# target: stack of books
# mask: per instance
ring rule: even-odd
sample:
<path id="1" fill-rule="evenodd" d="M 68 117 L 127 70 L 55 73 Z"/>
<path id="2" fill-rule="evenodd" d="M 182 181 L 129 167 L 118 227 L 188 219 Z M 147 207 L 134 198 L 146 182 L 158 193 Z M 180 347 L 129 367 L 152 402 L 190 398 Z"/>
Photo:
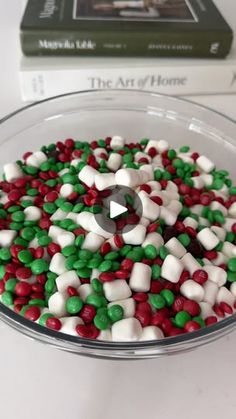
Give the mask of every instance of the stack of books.
<path id="1" fill-rule="evenodd" d="M 236 92 L 236 60 L 232 51 L 228 57 L 232 45 L 233 35 L 232 30 L 211 0 L 29 0 L 21 24 L 21 42 L 23 54 L 20 71 L 20 81 L 23 99 L 32 102 L 60 94 L 91 89 L 134 89 L 149 90 L 167 94 L 180 95 L 226 93 Z"/>

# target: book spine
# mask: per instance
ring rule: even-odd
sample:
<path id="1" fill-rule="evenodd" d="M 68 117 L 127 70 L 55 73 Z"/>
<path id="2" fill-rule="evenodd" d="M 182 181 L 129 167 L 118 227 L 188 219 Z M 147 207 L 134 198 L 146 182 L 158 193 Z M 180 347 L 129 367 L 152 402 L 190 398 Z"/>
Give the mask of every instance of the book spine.
<path id="1" fill-rule="evenodd" d="M 173 33 L 164 32 L 150 33 L 146 32 L 142 33 L 126 32 L 113 33 L 103 32 L 86 32 L 80 33 L 74 32 L 46 31 L 26 30 L 21 32 L 21 42 L 23 53 L 29 56 L 46 55 L 55 56 L 59 55 L 64 56 L 78 55 L 79 56 L 120 56 L 129 57 L 133 56 L 150 57 L 182 57 L 223 58 L 227 55 L 230 49 L 232 41 L 232 36 L 230 32 L 195 32 L 187 33 L 183 32 Z"/>
<path id="2" fill-rule="evenodd" d="M 92 68 L 60 70 L 26 71 L 22 70 L 20 73 L 20 83 L 23 100 L 31 102 L 40 100 L 57 95 L 78 91 L 98 89 L 133 89 L 148 90 L 160 93 L 175 95 L 193 95 L 221 93 L 231 93 L 236 92 L 236 65 L 231 65 L 218 64 L 214 65 L 164 66 L 139 67 L 115 68 Z"/>

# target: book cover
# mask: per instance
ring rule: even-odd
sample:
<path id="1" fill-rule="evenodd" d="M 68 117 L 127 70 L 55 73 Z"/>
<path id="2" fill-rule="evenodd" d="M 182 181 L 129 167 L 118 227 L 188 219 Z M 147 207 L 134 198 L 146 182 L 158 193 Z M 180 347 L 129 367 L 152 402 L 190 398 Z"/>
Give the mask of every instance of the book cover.
<path id="1" fill-rule="evenodd" d="M 236 54 L 232 53 L 226 60 L 195 59 L 166 59 L 120 58 L 89 57 L 85 58 L 69 57 L 63 60 L 59 57 L 22 57 L 20 69 L 20 86 L 23 100 L 30 102 L 45 99 L 53 96 L 71 92 L 95 89 L 134 89 L 147 90 L 172 95 L 192 95 L 209 94 L 236 93 Z"/>
<path id="2" fill-rule="evenodd" d="M 67 55 L 90 56 L 133 56 L 154 57 L 163 56 L 224 58 L 228 53 L 232 43 L 233 35 L 232 30 L 211 0 L 57 0 L 29 0 L 21 24 L 21 41 L 23 53 L 27 55 Z"/>

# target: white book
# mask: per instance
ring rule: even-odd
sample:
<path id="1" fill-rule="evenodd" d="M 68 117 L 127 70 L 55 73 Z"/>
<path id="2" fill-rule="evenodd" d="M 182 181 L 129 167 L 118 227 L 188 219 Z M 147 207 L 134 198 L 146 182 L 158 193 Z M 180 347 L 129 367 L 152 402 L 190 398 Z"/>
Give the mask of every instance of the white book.
<path id="1" fill-rule="evenodd" d="M 225 60 L 191 59 L 153 59 L 101 58 L 89 58 L 41 57 L 22 57 L 19 76 L 23 101 L 31 102 L 45 99 L 53 96 L 71 92 L 98 89 L 134 89 L 149 90 L 155 92 L 172 95 L 192 95 L 236 93 L 236 54 L 232 54 Z"/>

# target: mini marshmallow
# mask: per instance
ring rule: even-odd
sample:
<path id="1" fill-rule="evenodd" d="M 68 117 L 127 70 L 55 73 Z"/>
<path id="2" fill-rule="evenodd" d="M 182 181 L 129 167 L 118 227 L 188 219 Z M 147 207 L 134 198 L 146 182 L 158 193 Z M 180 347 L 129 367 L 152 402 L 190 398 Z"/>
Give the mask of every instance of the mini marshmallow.
<path id="1" fill-rule="evenodd" d="M 99 277 L 100 273 L 100 272 L 97 268 L 93 268 L 92 271 L 91 275 L 90 276 L 90 281 L 92 281 L 92 279 L 97 278 Z"/>
<path id="2" fill-rule="evenodd" d="M 154 179 L 154 172 L 153 168 L 151 164 L 145 164 L 141 166 L 140 169 L 141 170 L 140 175 L 142 171 L 146 173 L 148 177 L 147 180 L 149 181 L 153 181 Z"/>
<path id="3" fill-rule="evenodd" d="M 236 220 L 234 218 L 230 218 L 226 217 L 225 220 L 225 222 L 223 226 L 224 228 L 227 232 L 231 232 L 232 231 L 232 227 L 236 222 Z"/>
<path id="4" fill-rule="evenodd" d="M 141 224 L 146 227 L 148 227 L 149 223 L 150 225 L 150 220 L 146 219 L 148 218 L 142 217 L 141 218 L 139 222 Z"/>
<path id="5" fill-rule="evenodd" d="M 62 170 L 58 172 L 58 173 L 61 178 L 64 174 L 69 173 L 69 169 L 67 168 L 66 168 L 62 169 Z"/>
<path id="6" fill-rule="evenodd" d="M 128 319 L 123 319 L 114 323 L 112 326 L 111 330 L 112 336 L 113 341 L 121 342 L 122 341 L 138 341 L 140 338 L 142 334 L 142 327 L 139 321 L 135 318 L 126 318 Z"/>
<path id="7" fill-rule="evenodd" d="M 157 151 L 158 149 L 159 153 L 163 153 L 163 152 L 168 150 L 169 146 L 168 142 L 165 140 L 159 140 L 157 143 Z"/>
<path id="8" fill-rule="evenodd" d="M 106 239 L 112 238 L 116 231 L 116 226 L 115 222 L 107 217 L 103 214 L 102 213 L 100 214 L 96 214 L 96 216 L 95 217 L 92 213 L 92 216 L 90 220 L 90 225 L 88 229 L 90 231 L 91 231 L 96 234 L 101 236 Z"/>
<path id="9" fill-rule="evenodd" d="M 230 258 L 234 256 L 235 255 L 236 247 L 235 245 L 230 242 L 227 242 L 227 241 L 223 243 L 223 246 L 221 250 L 224 255 L 228 258 Z"/>
<path id="10" fill-rule="evenodd" d="M 199 217 L 198 221 L 200 226 L 201 225 L 208 227 L 210 226 L 210 222 L 205 218 L 203 217 Z"/>
<path id="11" fill-rule="evenodd" d="M 146 292 L 150 290 L 151 277 L 152 273 L 151 267 L 145 264 L 139 262 L 135 262 L 133 266 L 130 277 L 129 284 L 130 287 L 133 291 L 138 292 Z"/>
<path id="12" fill-rule="evenodd" d="M 67 295 L 68 294 L 64 293 L 57 292 L 50 296 L 50 297 L 48 301 L 48 307 L 50 312 L 57 317 L 62 317 L 67 315 L 66 306 Z"/>
<path id="13" fill-rule="evenodd" d="M 165 190 L 168 192 L 174 192 L 178 193 L 178 189 L 177 185 L 173 182 L 172 181 L 168 181 L 167 184 L 167 186 Z"/>
<path id="14" fill-rule="evenodd" d="M 178 200 L 172 199 L 170 203 L 168 204 L 167 209 L 173 212 L 178 215 L 181 211 L 183 207 L 183 205 Z"/>
<path id="15" fill-rule="evenodd" d="M 179 240 L 174 237 L 169 240 L 169 241 L 165 243 L 165 246 L 172 255 L 180 259 L 181 258 L 187 253 L 187 251 L 185 247 L 181 244 Z"/>
<path id="16" fill-rule="evenodd" d="M 184 266 L 182 262 L 176 257 L 172 255 L 167 255 L 167 256 L 164 260 L 163 264 L 161 268 L 161 275 L 163 278 L 168 280 L 173 283 L 177 283 L 184 268 Z"/>
<path id="17" fill-rule="evenodd" d="M 122 156 L 120 154 L 116 153 L 111 153 L 107 161 L 107 165 L 108 169 L 109 169 L 115 172 L 119 169 L 122 163 Z"/>
<path id="18" fill-rule="evenodd" d="M 197 166 L 204 172 L 206 173 L 210 173 L 215 167 L 215 165 L 210 159 L 203 155 L 199 157 L 198 158 L 196 161 Z"/>
<path id="19" fill-rule="evenodd" d="M 212 226 L 210 227 L 214 234 L 218 237 L 220 241 L 224 242 L 224 241 L 226 237 L 226 232 L 224 228 L 217 226 Z"/>
<path id="20" fill-rule="evenodd" d="M 125 244 L 137 245 L 141 245 L 144 241 L 146 234 L 146 227 L 140 224 L 139 224 L 132 229 L 133 230 L 127 231 L 128 226 L 127 228 L 126 226 L 123 230 L 124 231 L 122 235 Z"/>
<path id="21" fill-rule="evenodd" d="M 104 330 L 101 330 L 97 338 L 97 340 L 108 341 L 112 341 L 112 338 L 111 331 L 108 329 Z"/>
<path id="22" fill-rule="evenodd" d="M 101 191 L 105 189 L 115 185 L 116 184 L 115 175 L 114 173 L 100 173 L 95 176 L 95 185 L 97 189 L 97 190 Z"/>
<path id="23" fill-rule="evenodd" d="M 140 152 L 135 153 L 134 158 L 135 162 L 137 162 L 142 158 L 146 158 L 144 159 L 148 160 L 149 163 L 151 163 L 152 159 L 149 155 L 143 152 L 139 151 Z"/>
<path id="24" fill-rule="evenodd" d="M 203 211 L 204 206 L 199 204 L 195 204 L 197 205 L 194 205 L 191 207 L 191 211 L 192 213 L 200 216 L 202 213 L 202 209 Z"/>
<path id="25" fill-rule="evenodd" d="M 142 329 L 142 333 L 140 339 L 138 340 L 143 341 L 156 340 L 163 339 L 164 337 L 164 335 L 162 331 L 159 327 L 153 326 L 147 326 Z"/>
<path id="26" fill-rule="evenodd" d="M 17 235 L 17 232 L 13 230 L 0 230 L 0 247 L 10 247 L 12 244 Z"/>
<path id="27" fill-rule="evenodd" d="M 222 287 L 220 288 L 219 289 L 216 298 L 216 303 L 219 304 L 222 302 L 224 302 L 228 304 L 232 307 L 233 307 L 235 301 L 235 297 L 226 287 Z"/>
<path id="28" fill-rule="evenodd" d="M 211 250 L 215 248 L 219 243 L 220 241 L 219 239 L 213 232 L 210 228 L 207 227 L 203 229 L 197 234 L 197 238 L 202 245 L 203 245 L 206 250 Z"/>
<path id="29" fill-rule="evenodd" d="M 150 244 L 156 247 L 156 249 L 159 249 L 164 243 L 163 237 L 158 233 L 154 232 L 150 233 L 148 233 L 145 239 L 142 244 L 142 247 L 145 247 Z"/>
<path id="30" fill-rule="evenodd" d="M 58 253 L 54 254 L 50 262 L 49 269 L 52 272 L 58 274 L 56 275 L 60 275 L 66 272 L 67 270 L 65 266 L 66 259 L 65 258 L 61 253 Z"/>
<path id="31" fill-rule="evenodd" d="M 233 282 L 230 287 L 230 291 L 236 299 L 236 282 Z"/>
<path id="32" fill-rule="evenodd" d="M 213 261 L 212 259 L 212 264 L 218 266 L 219 266 L 224 263 L 227 263 L 227 259 L 225 255 L 223 253 L 219 252 L 217 252 L 217 256 Z"/>
<path id="33" fill-rule="evenodd" d="M 36 151 L 29 156 L 26 161 L 26 165 L 31 166 L 33 166 L 39 168 L 41 164 L 47 161 L 48 160 L 46 154 L 41 151 Z"/>
<path id="34" fill-rule="evenodd" d="M 29 206 L 24 209 L 25 219 L 25 221 L 37 221 L 41 219 L 42 213 L 41 209 L 35 206 Z"/>
<path id="35" fill-rule="evenodd" d="M 185 269 L 189 271 L 191 275 L 196 271 L 196 270 L 201 269 L 201 266 L 198 262 L 192 255 L 191 253 L 186 253 L 181 259 L 181 260 L 183 264 Z"/>
<path id="36" fill-rule="evenodd" d="M 108 308 L 113 306 L 114 305 L 119 305 L 123 308 L 124 312 L 124 318 L 129 318 L 134 316 L 135 312 L 135 305 L 136 307 L 135 300 L 132 298 L 126 298 L 128 299 L 118 300 L 114 301 L 108 304 Z"/>
<path id="37" fill-rule="evenodd" d="M 95 169 L 92 167 L 88 165 L 85 165 L 81 170 L 78 175 L 79 180 L 89 187 L 92 187 L 95 181 L 95 176 L 100 173 Z"/>
<path id="38" fill-rule="evenodd" d="M 203 180 L 205 186 L 211 186 L 213 182 L 213 176 L 209 174 L 202 173 L 200 176 Z"/>
<path id="39" fill-rule="evenodd" d="M 181 285 L 180 290 L 181 294 L 185 297 L 192 300 L 199 302 L 203 301 L 204 297 L 204 288 L 199 284 L 191 279 L 190 279 L 188 280 L 187 280 Z"/>
<path id="40" fill-rule="evenodd" d="M 92 286 L 89 284 L 85 283 L 85 284 L 80 285 L 78 288 L 79 295 L 83 302 L 85 302 L 87 297 L 92 294 L 94 293 Z"/>
<path id="41" fill-rule="evenodd" d="M 79 226 L 80 226 L 84 229 L 88 231 L 92 230 L 91 229 L 91 221 L 93 217 L 93 214 L 87 211 L 84 211 L 76 215 L 76 221 Z"/>
<path id="42" fill-rule="evenodd" d="M 96 252 L 100 247 L 104 241 L 104 238 L 101 236 L 92 232 L 89 232 L 86 236 L 84 241 L 81 247 L 83 249 L 89 250 L 93 252 Z"/>
<path id="43" fill-rule="evenodd" d="M 228 211 L 228 215 L 233 218 L 236 218 L 236 202 L 235 202 L 229 207 Z"/>
<path id="44" fill-rule="evenodd" d="M 161 191 L 162 188 L 161 187 L 160 183 L 157 181 L 151 181 L 147 182 L 147 185 L 151 187 L 152 191 Z"/>
<path id="45" fill-rule="evenodd" d="M 186 217 L 183 222 L 183 223 L 185 226 L 186 227 L 190 227 L 196 229 L 198 225 L 198 221 L 191 217 Z"/>
<path id="46" fill-rule="evenodd" d="M 3 166 L 3 168 L 4 174 L 7 182 L 13 182 L 20 178 L 22 178 L 24 175 L 20 167 L 17 163 L 8 163 Z"/>
<path id="47" fill-rule="evenodd" d="M 216 283 L 218 286 L 219 287 L 223 286 L 226 283 L 227 279 L 227 274 L 225 270 L 217 266 L 216 266 L 210 265 L 212 266 L 204 266 L 202 269 L 208 273 L 208 277 L 211 281 Z"/>
<path id="48" fill-rule="evenodd" d="M 216 315 L 214 311 L 212 310 L 212 306 L 208 302 L 202 301 L 203 302 L 199 302 L 199 303 L 201 310 L 201 316 L 203 319 L 204 321 L 207 317 L 211 316 L 215 316 Z"/>
<path id="49" fill-rule="evenodd" d="M 149 153 L 147 152 L 151 149 L 149 148 L 153 148 L 157 151 L 159 151 L 158 148 L 158 141 L 153 140 L 149 140 L 146 146 L 144 151 L 146 152 L 144 153 Z"/>
<path id="50" fill-rule="evenodd" d="M 174 225 L 177 219 L 177 214 L 167 208 L 163 207 L 160 207 L 160 218 L 164 220 L 166 225 L 170 226 Z"/>
<path id="51" fill-rule="evenodd" d="M 50 218 L 51 221 L 60 221 L 65 219 L 66 218 L 67 218 L 68 213 L 64 211 L 62 211 L 59 207 Z"/>
<path id="52" fill-rule="evenodd" d="M 142 200 L 142 204 L 143 216 L 153 222 L 157 220 L 159 216 L 160 212 L 160 206 L 147 197 L 143 197 Z"/>
<path id="53" fill-rule="evenodd" d="M 132 295 L 131 289 L 125 280 L 116 280 L 109 282 L 105 282 L 103 286 L 103 289 L 106 299 L 111 302 L 112 301 L 120 300 L 128 298 Z"/>
<path id="54" fill-rule="evenodd" d="M 67 231 L 57 226 L 51 225 L 53 226 L 50 226 L 48 233 L 49 237 L 51 237 L 54 243 L 58 244 L 58 240 L 59 236 L 60 236 Z"/>
<path id="55" fill-rule="evenodd" d="M 221 204 L 221 203 L 217 201 L 213 201 L 210 206 L 210 209 L 213 210 L 220 210 L 223 214 L 225 217 L 228 213 L 228 211 L 225 206 Z"/>
<path id="56" fill-rule="evenodd" d="M 110 144 L 111 149 L 114 149 L 112 150 L 123 148 L 125 143 L 125 139 L 122 137 L 118 135 L 113 135 Z"/>
<path id="57" fill-rule="evenodd" d="M 68 184 L 63 184 L 60 189 L 60 196 L 64 198 L 66 198 L 72 194 L 74 190 L 74 188 L 72 184 L 66 183 Z"/>
<path id="58" fill-rule="evenodd" d="M 56 282 L 57 288 L 59 292 L 66 292 L 68 287 L 69 286 L 73 286 L 71 287 L 77 288 L 81 285 L 80 280 L 78 276 L 74 270 L 69 271 L 63 273 L 56 278 Z"/>
<path id="59" fill-rule="evenodd" d="M 66 214 L 66 219 L 70 219 L 76 223 L 77 225 L 77 220 L 78 214 L 73 212 L 66 213 L 67 215 Z"/>
<path id="60" fill-rule="evenodd" d="M 215 304 L 216 298 L 218 291 L 218 285 L 214 282 L 210 280 L 207 280 L 204 284 L 203 286 L 204 290 L 204 297 L 203 301 L 208 303 L 212 306 Z"/>
<path id="61" fill-rule="evenodd" d="M 70 316 L 72 317 L 61 317 L 60 320 L 62 324 L 62 326 L 60 330 L 61 333 L 69 334 L 70 335 L 77 336 L 78 338 L 78 335 L 76 331 L 76 326 L 79 325 L 84 324 L 83 320 L 79 317 L 75 316 Z"/>
<path id="62" fill-rule="evenodd" d="M 126 168 L 124 169 L 120 169 L 116 172 L 115 177 L 115 182 L 117 185 L 121 185 L 126 186 L 132 188 L 138 186 L 143 183 L 141 180 L 140 175 L 138 170 L 130 168 Z"/>
<path id="63" fill-rule="evenodd" d="M 73 245 L 75 240 L 75 236 L 72 232 L 66 231 L 58 237 L 57 241 L 61 248 L 63 248 L 67 246 Z"/>
<path id="64" fill-rule="evenodd" d="M 193 176 L 195 177 L 191 177 L 192 183 L 193 181 L 193 186 L 198 189 L 202 189 L 203 188 L 205 184 L 204 185 L 204 181 L 201 176 Z"/>

